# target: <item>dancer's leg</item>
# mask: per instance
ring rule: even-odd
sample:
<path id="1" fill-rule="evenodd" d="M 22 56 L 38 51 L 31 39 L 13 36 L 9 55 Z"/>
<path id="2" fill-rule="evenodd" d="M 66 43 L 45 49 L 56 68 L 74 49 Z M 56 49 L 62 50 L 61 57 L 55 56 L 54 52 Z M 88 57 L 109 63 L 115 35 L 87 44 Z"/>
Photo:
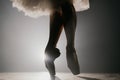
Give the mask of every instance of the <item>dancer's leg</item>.
<path id="1" fill-rule="evenodd" d="M 56 45 L 60 35 L 63 28 L 62 23 L 63 25 L 62 16 L 61 10 L 56 11 L 56 9 L 52 14 L 51 12 L 50 19 L 50 31 L 49 40 L 47 45 L 47 49 L 48 47 L 52 48 L 50 47 L 56 47 Z"/>
<path id="2" fill-rule="evenodd" d="M 65 31 L 67 40 L 67 44 L 66 51 L 68 67 L 69 67 L 73 74 L 79 74 L 80 73 L 78 60 L 77 57 L 74 45 L 75 34 L 76 26 L 76 13 L 74 8 L 72 4 L 68 3 L 67 2 L 64 6 L 63 4 L 62 10 L 63 12 L 64 26 Z"/>
<path id="3" fill-rule="evenodd" d="M 45 57 L 46 55 L 45 62 L 46 68 L 47 68 L 50 74 L 50 75 L 54 76 L 56 73 L 55 72 L 55 68 L 54 61 L 58 56 L 59 58 L 60 53 L 58 49 L 57 50 L 56 45 L 62 30 L 62 19 L 60 11 L 56 11 L 56 9 L 52 14 L 51 12 L 50 19 L 50 31 L 49 40 L 47 46 L 45 50 Z"/>

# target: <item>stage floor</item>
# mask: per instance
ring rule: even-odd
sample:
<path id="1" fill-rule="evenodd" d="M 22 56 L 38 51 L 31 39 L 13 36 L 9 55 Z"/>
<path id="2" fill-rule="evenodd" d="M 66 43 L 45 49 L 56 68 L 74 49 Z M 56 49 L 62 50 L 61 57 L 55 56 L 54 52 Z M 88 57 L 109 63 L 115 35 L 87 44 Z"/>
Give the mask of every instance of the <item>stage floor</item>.
<path id="1" fill-rule="evenodd" d="M 57 73 L 56 76 L 56 80 L 120 80 L 120 74 L 109 74 L 103 73 L 105 74 L 99 73 L 82 73 L 78 75 L 73 75 L 70 73 Z M 27 72 L 23 73 L 0 73 L 0 80 L 50 80 L 49 75 L 47 72 L 36 72 L 30 73 Z"/>

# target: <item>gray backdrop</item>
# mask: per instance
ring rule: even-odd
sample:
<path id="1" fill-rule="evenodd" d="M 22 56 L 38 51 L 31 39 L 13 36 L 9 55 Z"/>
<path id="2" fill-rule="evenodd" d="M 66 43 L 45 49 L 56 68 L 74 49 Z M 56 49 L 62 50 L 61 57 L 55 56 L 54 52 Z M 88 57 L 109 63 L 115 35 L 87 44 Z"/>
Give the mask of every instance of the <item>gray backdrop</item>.
<path id="1" fill-rule="evenodd" d="M 81 71 L 82 72 L 120 72 L 120 41 L 120 36 L 119 13 L 120 8 L 119 10 L 118 2 L 113 2 L 116 0 L 90 0 L 90 2 L 91 8 L 88 10 L 83 12 L 77 13 L 77 28 L 76 33 L 75 44 L 79 60 Z M 49 16 L 46 16 L 35 19 L 28 17 L 24 16 L 23 12 L 18 12 L 18 10 L 14 8 L 12 8 L 12 3 L 8 0 L 0 0 L 0 71 L 3 72 L 13 72 L 22 71 L 26 72 L 30 71 L 34 72 L 35 71 L 39 72 L 40 71 L 46 71 L 46 69 L 44 63 L 44 50 L 48 40 L 49 34 Z M 57 46 L 61 51 L 62 55 L 55 61 L 56 66 L 56 70 L 62 72 L 69 72 L 69 70 L 67 67 L 65 56 L 66 37 L 65 36 L 64 31 L 63 31 Z"/>

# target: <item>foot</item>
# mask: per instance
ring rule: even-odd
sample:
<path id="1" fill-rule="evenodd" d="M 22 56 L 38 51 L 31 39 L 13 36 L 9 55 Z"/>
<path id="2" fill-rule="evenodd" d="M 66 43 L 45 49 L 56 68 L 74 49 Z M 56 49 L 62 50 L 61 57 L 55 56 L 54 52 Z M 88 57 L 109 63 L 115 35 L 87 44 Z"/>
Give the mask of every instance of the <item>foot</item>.
<path id="1" fill-rule="evenodd" d="M 74 48 L 67 47 L 66 50 L 67 54 L 66 52 L 67 62 L 68 66 L 71 71 L 74 75 L 76 75 L 80 73 L 80 70 L 78 61 L 76 52 Z"/>
<path id="2" fill-rule="evenodd" d="M 49 48 L 51 49 L 46 49 L 45 52 L 45 63 L 46 67 L 48 70 L 51 76 L 54 76 L 56 74 L 55 69 L 55 67 L 54 62 L 56 58 L 60 56 L 60 52 L 59 49 L 55 48 Z"/>

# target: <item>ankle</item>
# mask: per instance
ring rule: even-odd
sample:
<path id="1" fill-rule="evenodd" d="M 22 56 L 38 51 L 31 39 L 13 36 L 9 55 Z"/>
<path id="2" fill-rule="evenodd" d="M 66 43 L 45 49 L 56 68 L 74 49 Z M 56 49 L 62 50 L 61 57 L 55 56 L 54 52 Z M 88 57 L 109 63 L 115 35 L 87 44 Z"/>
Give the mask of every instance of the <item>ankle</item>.
<path id="1" fill-rule="evenodd" d="M 55 48 L 56 47 L 52 47 L 48 48 L 48 46 L 45 50 L 45 55 L 50 58 L 54 60 L 56 58 L 60 56 L 60 52 L 59 49 Z"/>

